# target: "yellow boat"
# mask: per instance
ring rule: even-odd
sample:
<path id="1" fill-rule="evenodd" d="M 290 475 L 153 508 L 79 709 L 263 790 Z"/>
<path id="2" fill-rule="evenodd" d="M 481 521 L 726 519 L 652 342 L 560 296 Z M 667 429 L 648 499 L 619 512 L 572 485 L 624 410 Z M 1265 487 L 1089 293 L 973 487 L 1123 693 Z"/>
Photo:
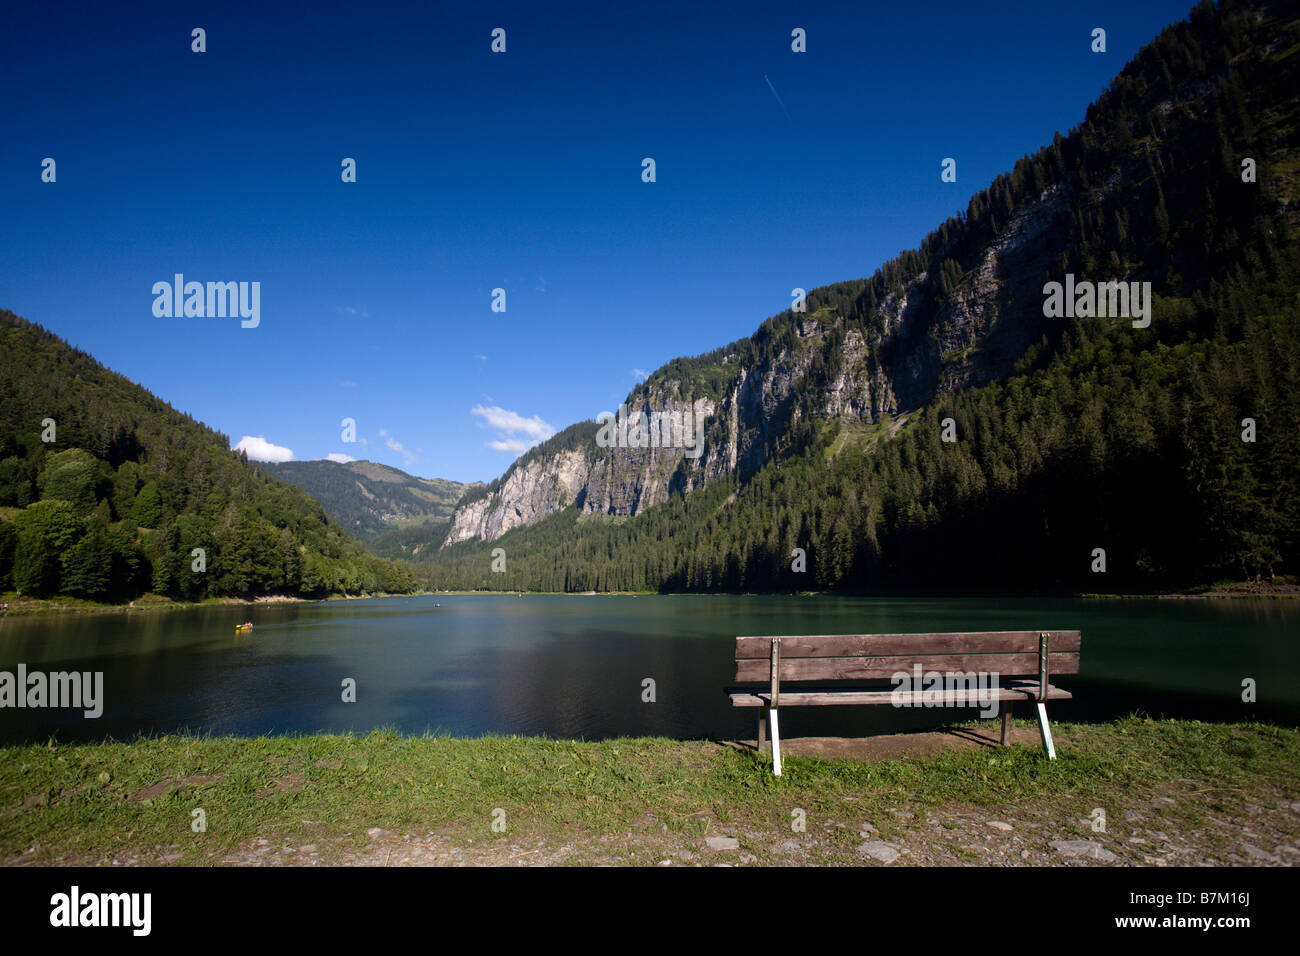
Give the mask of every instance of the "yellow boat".
<path id="1" fill-rule="evenodd" d="M 246 623 L 242 624 L 235 625 L 235 631 L 240 631 L 251 630 L 254 626 L 250 623 Z"/>

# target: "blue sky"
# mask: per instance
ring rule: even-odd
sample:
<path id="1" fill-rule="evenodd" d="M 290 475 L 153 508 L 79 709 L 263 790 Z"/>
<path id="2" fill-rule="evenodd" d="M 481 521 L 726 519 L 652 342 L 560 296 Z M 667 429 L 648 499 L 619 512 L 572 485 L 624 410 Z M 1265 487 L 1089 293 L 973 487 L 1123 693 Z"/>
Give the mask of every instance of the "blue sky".
<path id="1" fill-rule="evenodd" d="M 385 462 L 422 476 L 485 481 L 501 473 L 525 444 L 615 406 L 642 375 L 678 355 L 700 354 L 751 333 L 764 318 L 789 308 L 792 290 L 865 276 L 955 212 L 999 173 L 1082 120 L 1085 108 L 1140 47 L 1190 10 L 1191 2 L 904 4 L 856 3 L 322 4 L 8 4 L 0 37 L 4 143 L 0 161 L 0 305 L 38 323 L 236 441 L 257 436 L 303 460 L 341 454 Z M 155 318 L 152 285 L 181 272 L 188 280 L 261 282 L 260 326 L 244 330 L 238 318 Z M 957 158 L 957 184 L 939 181 L 941 159 Z M 1107 29 L 1107 53 L 1090 52 L 1092 28 Z M 207 53 L 191 52 L 191 28 L 206 29 Z M 340 181 L 343 158 L 356 158 L 357 183 Z M 493 28 L 506 29 L 506 53 L 490 52 Z M 793 28 L 806 29 L 807 53 L 791 52 Z M 657 182 L 641 182 L 642 158 L 655 158 Z M 57 182 L 41 182 L 43 158 L 56 159 Z M 492 289 L 505 288 L 507 312 L 491 312 Z M 357 443 L 341 441 L 343 418 L 356 420 Z"/>

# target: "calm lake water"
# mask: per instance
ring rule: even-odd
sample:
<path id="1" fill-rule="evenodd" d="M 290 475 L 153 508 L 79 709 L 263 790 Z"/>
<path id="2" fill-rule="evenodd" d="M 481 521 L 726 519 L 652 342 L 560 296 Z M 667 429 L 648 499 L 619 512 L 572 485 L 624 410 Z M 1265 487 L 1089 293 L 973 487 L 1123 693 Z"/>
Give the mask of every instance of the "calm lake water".
<path id="1" fill-rule="evenodd" d="M 735 635 L 1039 629 L 1081 629 L 1084 636 L 1083 673 L 1060 681 L 1077 699 L 1051 705 L 1048 711 L 1061 720 L 1104 719 L 1133 712 L 1214 720 L 1258 718 L 1300 724 L 1300 602 L 1284 600 L 889 599 L 775 596 L 442 596 L 310 604 L 54 617 L 8 618 L 0 628 L 0 669 L 87 670 L 104 672 L 104 714 L 94 721 L 68 710 L 0 709 L 0 742 L 44 739 L 87 740 L 183 730 L 217 734 L 366 731 L 386 725 L 407 733 L 442 732 L 465 736 L 506 733 L 594 739 L 626 735 L 729 738 L 753 736 L 756 710 L 731 708 L 721 689 L 731 681 Z M 944 712 L 853 707 L 791 709 L 781 723 L 787 736 L 869 733 L 941 724 Z M 1241 703 L 1241 681 L 1248 676 L 1258 681 L 1258 704 Z M 341 702 L 341 681 L 357 681 L 357 702 Z M 642 703 L 642 680 L 656 680 L 657 702 Z M 233 625 L 251 617 L 256 630 L 236 635 Z"/>

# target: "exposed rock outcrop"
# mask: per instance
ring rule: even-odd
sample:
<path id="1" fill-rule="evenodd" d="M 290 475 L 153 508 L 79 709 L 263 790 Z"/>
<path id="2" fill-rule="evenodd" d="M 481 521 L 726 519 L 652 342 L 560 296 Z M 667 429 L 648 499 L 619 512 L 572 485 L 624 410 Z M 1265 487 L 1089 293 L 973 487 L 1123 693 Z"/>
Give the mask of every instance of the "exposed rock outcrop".
<path id="1" fill-rule="evenodd" d="M 703 453 L 693 459 L 684 448 L 599 447 L 596 424 L 576 425 L 522 456 L 507 471 L 493 491 L 458 505 L 444 545 L 476 538 L 492 540 L 517 527 L 530 525 L 564 508 L 575 507 L 583 514 L 635 515 L 681 491 L 686 493 L 730 474 L 743 478 L 763 466 L 775 440 L 804 415 L 866 426 L 920 407 L 940 392 L 980 384 L 1002 374 L 1042 335 L 1041 284 L 1060 254 L 1063 231 L 1051 228 L 1067 210 L 1067 197 L 1055 185 L 1014 213 L 987 249 L 982 261 L 942 303 L 926 272 L 914 276 L 900 294 L 889 293 L 877 307 L 876 335 L 845 326 L 843 319 L 829 310 L 793 317 L 794 343 L 748 366 L 729 354 L 707 371 L 721 373 L 726 383 L 719 397 L 697 397 L 703 385 L 657 372 L 627 400 L 629 413 L 697 413 L 706 416 Z M 818 362 L 832 373 L 810 381 L 810 373 Z"/>

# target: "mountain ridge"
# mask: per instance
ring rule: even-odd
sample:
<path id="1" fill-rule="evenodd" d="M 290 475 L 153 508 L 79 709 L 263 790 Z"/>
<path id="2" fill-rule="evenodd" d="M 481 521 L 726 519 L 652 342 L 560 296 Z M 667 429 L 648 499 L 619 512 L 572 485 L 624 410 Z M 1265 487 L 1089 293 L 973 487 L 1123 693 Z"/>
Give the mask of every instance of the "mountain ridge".
<path id="1" fill-rule="evenodd" d="M 341 462 L 323 459 L 279 463 L 257 462 L 258 466 L 275 477 L 300 487 L 322 504 L 326 511 L 353 536 L 368 545 L 388 531 L 447 521 L 464 491 L 474 485 L 442 479 L 420 478 L 388 465 L 363 459 Z"/>
<path id="2" fill-rule="evenodd" d="M 1159 37 L 1134 56 L 1072 131 L 1027 157 L 971 198 L 965 214 L 951 218 L 867 278 L 837 283 L 808 291 L 806 314 L 786 310 L 765 320 L 753 335 L 701 356 L 671 360 L 631 391 L 625 401 L 630 411 L 672 413 L 703 407 L 709 418 L 703 457 L 692 463 L 679 451 L 595 450 L 592 423 L 576 423 L 523 455 L 488 487 L 487 502 L 467 497 L 454 513 L 444 546 L 477 538 L 489 541 L 576 503 L 582 514 L 631 515 L 734 473 L 743 478 L 802 443 L 796 430 L 801 418 L 836 419 L 862 427 L 918 409 L 941 393 L 985 384 L 1007 374 L 1028 349 L 1059 330 L 1041 315 L 1042 280 L 1064 273 L 1084 228 L 1071 215 L 1095 208 L 1120 189 L 1167 220 L 1164 195 L 1150 159 L 1129 152 L 1137 140 L 1127 121 L 1115 126 L 1115 117 L 1136 102 L 1166 115 L 1205 101 L 1228 66 L 1199 71 L 1161 50 Z M 1202 3 L 1187 22 L 1170 27 L 1160 37 L 1177 38 L 1220 18 Z M 1146 273 L 1139 261 L 1135 270 L 1104 276 L 1117 279 L 1167 278 Z M 1100 154 L 1123 168 L 1088 169 L 1088 159 Z M 1157 74 L 1167 89 L 1133 84 L 1147 72 Z M 1110 263 L 1077 263 L 1080 272 L 1098 276 Z M 1184 291 L 1161 281 L 1162 295 Z M 1101 139 L 1114 151 L 1095 149 Z"/>
<path id="3" fill-rule="evenodd" d="M 1133 445 L 1082 405 L 1077 412 L 1103 439 L 1089 435 L 1074 447 L 1055 432 L 1039 435 L 1030 449 L 1008 447 L 1004 438 L 1021 425 L 979 417 L 1026 413 L 1004 385 L 1022 380 L 1062 391 L 1059 372 L 1071 367 L 1114 398 L 1136 384 L 1108 379 L 1121 365 L 1137 376 L 1172 363 L 1180 372 L 1127 399 L 1154 404 L 1144 420 L 1126 421 L 1184 469 L 1168 474 L 1153 461 L 1129 463 L 1181 488 L 1197 462 L 1184 460 L 1189 442 L 1201 445 L 1207 463 L 1231 456 L 1267 497 L 1235 512 L 1201 496 L 1217 477 L 1187 490 L 1191 515 L 1212 516 L 1226 536 L 1227 563 L 1205 539 L 1186 542 L 1201 565 L 1193 570 L 1177 554 L 1137 560 L 1127 581 L 1136 586 L 1179 585 L 1239 561 L 1248 574 L 1293 559 L 1295 503 L 1274 464 L 1236 461 L 1238 450 L 1170 415 L 1171 403 L 1195 403 L 1224 412 L 1263 414 L 1245 398 L 1270 408 L 1272 448 L 1291 446 L 1282 422 L 1294 406 L 1268 384 L 1242 380 L 1237 370 L 1215 372 L 1239 394 L 1217 398 L 1176 379 L 1195 376 L 1200 362 L 1255 362 L 1285 381 L 1294 377 L 1293 326 L 1277 303 L 1294 300 L 1287 258 L 1294 255 L 1297 183 L 1297 109 L 1300 25 L 1281 3 L 1201 4 L 1140 51 L 1073 128 L 973 196 L 964 215 L 950 219 L 869 277 L 811 290 L 806 315 L 787 311 L 767 319 L 753 335 L 701 356 L 671 360 L 630 392 L 632 410 L 674 411 L 702 402 L 710 409 L 703 456 L 692 463 L 679 450 L 599 448 L 594 422 L 575 424 L 523 455 L 498 479 L 461 501 L 435 563 L 435 575 L 457 586 L 587 589 L 679 587 L 709 589 L 709 581 L 743 582 L 750 572 L 768 586 L 796 586 L 780 572 L 776 545 L 750 546 L 745 524 L 735 524 L 736 545 L 706 530 L 743 506 L 749 484 L 788 463 L 797 473 L 834 445 L 831 466 L 862 449 L 899 453 L 880 431 L 906 417 L 903 446 L 929 463 L 936 453 L 918 431 L 951 420 L 970 441 L 929 467 L 963 471 L 946 479 L 987 496 L 1010 482 L 1032 497 L 1052 454 L 1105 456 L 1105 446 Z M 829 506 L 804 500 L 811 513 L 783 515 L 776 538 L 791 547 L 836 532 L 845 566 L 821 579 L 818 586 L 841 586 L 869 568 L 897 574 L 905 563 L 878 552 L 886 540 L 919 542 L 919 528 L 956 521 L 957 505 L 935 497 L 934 475 L 911 476 L 885 468 L 914 498 L 839 485 L 850 500 L 837 518 Z M 1152 282 L 1156 320 L 1149 330 L 1118 329 L 1093 320 L 1044 318 L 1044 285 L 1071 273 L 1090 279 Z M 663 507 L 692 526 L 682 534 L 715 545 L 725 557 L 661 549 L 673 532 L 652 510 Z M 519 573 L 485 574 L 487 544 L 506 544 Z M 1087 587 L 1058 557 L 1043 564 L 1058 586 Z M 1249 352 L 1263 327 L 1280 338 L 1278 355 Z M 634 539 L 655 558 L 613 554 Z M 806 495 L 824 480 L 809 471 L 796 495 Z M 1046 500 L 1043 521 L 1072 522 Z M 1258 179 L 1245 181 L 1243 156 L 1258 162 Z M 634 522 L 597 531 L 594 516 Z M 579 555 L 598 556 L 601 568 L 583 569 Z M 859 513 L 857 498 L 870 498 L 875 511 Z M 1280 518 L 1275 529 L 1259 524 L 1269 512 Z M 1117 362 L 1109 374 L 1098 353 Z M 755 511 L 751 523 L 772 524 Z"/>

